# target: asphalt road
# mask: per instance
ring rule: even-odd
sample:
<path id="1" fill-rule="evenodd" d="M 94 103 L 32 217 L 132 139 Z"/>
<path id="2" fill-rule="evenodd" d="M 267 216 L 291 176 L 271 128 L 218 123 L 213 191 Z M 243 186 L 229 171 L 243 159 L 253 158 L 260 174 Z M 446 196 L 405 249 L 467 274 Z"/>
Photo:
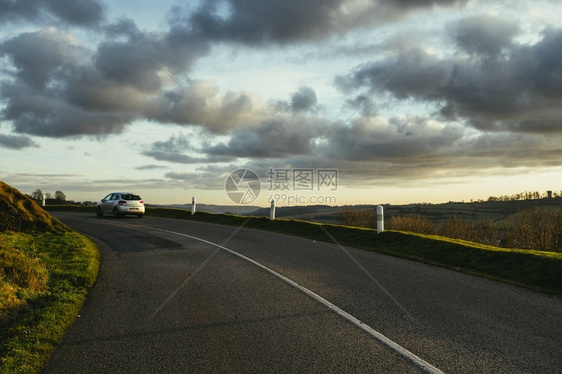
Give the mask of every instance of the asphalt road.
<path id="1" fill-rule="evenodd" d="M 100 276 L 78 318 L 44 369 L 44 373 L 197 373 L 201 372 L 318 373 L 413 373 L 425 371 L 408 353 L 447 373 L 562 373 L 562 300 L 488 280 L 383 255 L 290 236 L 226 226 L 149 217 L 114 219 L 74 213 L 52 213 L 69 226 L 96 239 L 102 254 Z M 407 354 L 382 343 L 368 331 L 370 327 L 385 336 Z M 268 268 L 307 289 L 300 290 L 271 273 Z M 251 258 L 267 269 L 241 258 L 228 250 Z M 365 325 L 355 326 L 348 318 L 355 318 Z M 327 300 L 327 304 L 320 303 L 314 296 Z"/>

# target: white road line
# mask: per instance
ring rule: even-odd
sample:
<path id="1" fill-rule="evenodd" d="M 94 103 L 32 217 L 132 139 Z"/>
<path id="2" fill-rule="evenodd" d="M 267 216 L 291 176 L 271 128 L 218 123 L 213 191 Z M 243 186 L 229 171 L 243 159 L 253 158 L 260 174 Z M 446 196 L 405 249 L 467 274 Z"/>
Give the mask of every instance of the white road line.
<path id="1" fill-rule="evenodd" d="M 241 254 L 219 244 L 200 238 L 190 235 L 168 230 L 142 225 L 134 225 L 189 238 L 217 247 L 246 261 L 260 268 L 291 286 L 297 289 L 303 293 L 336 313 L 370 335 L 384 345 L 409 361 L 425 372 L 433 374 L 444 374 L 443 372 L 418 356 L 391 340 L 381 333 L 377 331 L 353 316 L 312 291 L 288 278 L 248 257 Z"/>

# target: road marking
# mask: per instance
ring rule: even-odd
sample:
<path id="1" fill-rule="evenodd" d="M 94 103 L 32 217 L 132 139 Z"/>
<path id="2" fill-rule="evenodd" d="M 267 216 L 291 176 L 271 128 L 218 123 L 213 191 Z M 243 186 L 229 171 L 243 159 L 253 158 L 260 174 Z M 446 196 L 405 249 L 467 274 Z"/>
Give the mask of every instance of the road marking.
<path id="1" fill-rule="evenodd" d="M 239 253 L 224 246 L 198 237 L 169 230 L 143 225 L 133 225 L 185 237 L 205 243 L 221 249 L 250 263 L 258 267 L 308 296 L 336 313 L 350 322 L 354 325 L 370 335 L 378 341 L 407 360 L 411 362 L 426 373 L 437 374 L 444 374 L 443 372 L 429 363 L 400 345 L 348 313 L 312 291 L 275 271 L 246 256 Z"/>

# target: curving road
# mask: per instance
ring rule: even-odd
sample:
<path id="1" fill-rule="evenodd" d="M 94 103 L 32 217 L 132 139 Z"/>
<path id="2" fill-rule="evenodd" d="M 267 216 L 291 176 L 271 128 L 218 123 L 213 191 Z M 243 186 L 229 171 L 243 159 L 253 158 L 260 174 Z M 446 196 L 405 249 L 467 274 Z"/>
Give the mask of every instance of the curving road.
<path id="1" fill-rule="evenodd" d="M 175 373 L 242 372 L 271 373 L 349 372 L 406 373 L 431 372 L 460 373 L 560 373 L 562 366 L 562 300 L 491 281 L 388 256 L 295 237 L 234 227 L 150 217 L 115 219 L 75 213 L 52 213 L 71 227 L 91 237 L 99 244 L 102 256 L 100 276 L 78 318 L 44 369 L 43 373 L 143 373 L 158 372 Z"/>

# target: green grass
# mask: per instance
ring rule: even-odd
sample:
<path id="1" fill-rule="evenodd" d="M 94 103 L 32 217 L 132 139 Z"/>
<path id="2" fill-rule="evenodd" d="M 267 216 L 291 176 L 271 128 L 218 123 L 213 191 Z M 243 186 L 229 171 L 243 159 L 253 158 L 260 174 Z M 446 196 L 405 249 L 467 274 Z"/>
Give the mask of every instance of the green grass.
<path id="1" fill-rule="evenodd" d="M 0 373 L 36 373 L 42 368 L 74 320 L 84 301 L 89 288 L 93 285 L 97 275 L 99 264 L 99 256 L 97 248 L 91 241 L 76 232 L 67 231 L 63 233 L 47 233 L 36 235 L 24 233 L 4 232 L 0 234 L 0 254 L 12 253 L 25 254 L 26 261 L 41 270 L 34 270 L 42 274 L 43 284 L 39 287 L 29 287 L 26 283 L 14 284 L 13 277 L 5 276 L 0 282 L 15 290 L 13 302 L 3 304 L 2 322 L 0 329 Z M 24 263 L 10 268 L 12 273 L 25 273 L 34 267 Z"/>
<path id="2" fill-rule="evenodd" d="M 562 253 L 500 248 L 454 239 L 406 232 L 388 231 L 378 235 L 375 230 L 336 225 L 321 224 L 303 221 L 278 219 L 273 222 L 264 217 L 254 217 L 198 212 L 192 216 L 189 211 L 177 209 L 147 208 L 147 216 L 198 221 L 226 225 L 239 226 L 246 222 L 243 227 L 271 231 L 331 242 L 335 241 L 340 244 L 405 258 L 488 278 L 550 294 L 562 296 Z M 74 208 L 73 209 L 94 214 L 94 209 L 90 207 Z"/>
<path id="3" fill-rule="evenodd" d="M 33 201 L 5 183 L 0 182 L 0 373 L 35 373 L 40 371 L 76 317 L 84 301 L 89 288 L 93 285 L 97 275 L 99 266 L 99 253 L 97 247 L 85 237 L 73 231 L 46 212 Z"/>

